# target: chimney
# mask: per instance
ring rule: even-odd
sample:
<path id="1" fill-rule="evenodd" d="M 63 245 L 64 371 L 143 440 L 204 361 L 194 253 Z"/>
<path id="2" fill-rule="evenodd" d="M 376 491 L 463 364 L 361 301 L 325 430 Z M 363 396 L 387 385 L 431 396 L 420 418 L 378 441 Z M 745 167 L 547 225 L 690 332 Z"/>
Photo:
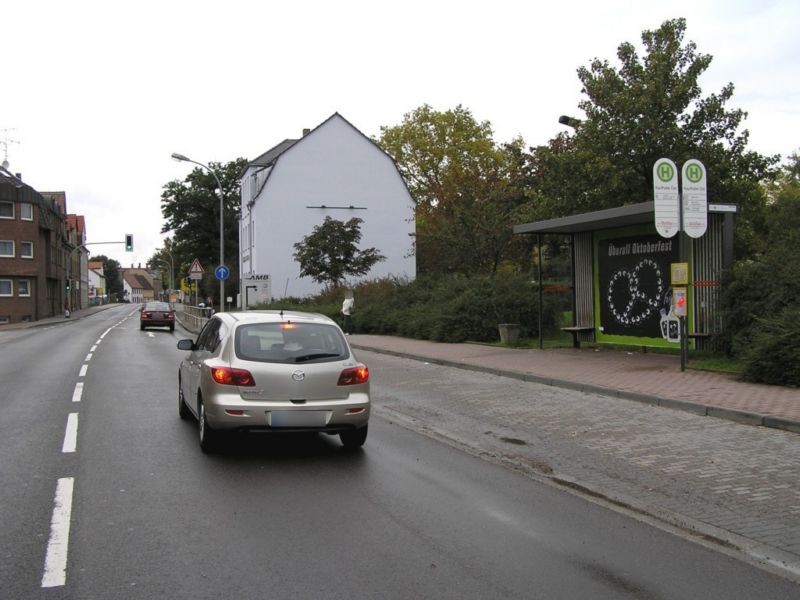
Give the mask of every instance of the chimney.
<path id="1" fill-rule="evenodd" d="M 19 180 L 22 181 L 22 177 L 21 173 L 15 173 L 15 177 Z"/>
<path id="2" fill-rule="evenodd" d="M 304 137 L 309 134 L 311 130 L 307 128 L 304 128 L 302 133 Z"/>

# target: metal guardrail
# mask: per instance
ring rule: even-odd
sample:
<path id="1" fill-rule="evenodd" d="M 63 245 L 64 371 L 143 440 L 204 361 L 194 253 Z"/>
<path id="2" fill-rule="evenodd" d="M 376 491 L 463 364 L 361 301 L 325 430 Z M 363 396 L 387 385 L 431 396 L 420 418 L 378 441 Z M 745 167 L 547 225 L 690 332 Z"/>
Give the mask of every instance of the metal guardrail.
<path id="1" fill-rule="evenodd" d="M 213 313 L 213 309 L 208 307 L 201 307 L 175 303 L 176 315 L 181 324 L 188 330 L 198 334 Z"/>

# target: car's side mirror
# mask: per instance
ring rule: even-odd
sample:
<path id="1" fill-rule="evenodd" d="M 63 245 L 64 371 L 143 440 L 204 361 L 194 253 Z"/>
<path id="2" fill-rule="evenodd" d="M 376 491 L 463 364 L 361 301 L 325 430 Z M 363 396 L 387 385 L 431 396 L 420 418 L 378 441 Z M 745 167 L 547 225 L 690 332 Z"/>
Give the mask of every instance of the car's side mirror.
<path id="1" fill-rule="evenodd" d="M 185 350 L 190 351 L 195 349 L 194 342 L 190 339 L 181 339 L 177 344 L 177 348 L 181 350 Z"/>

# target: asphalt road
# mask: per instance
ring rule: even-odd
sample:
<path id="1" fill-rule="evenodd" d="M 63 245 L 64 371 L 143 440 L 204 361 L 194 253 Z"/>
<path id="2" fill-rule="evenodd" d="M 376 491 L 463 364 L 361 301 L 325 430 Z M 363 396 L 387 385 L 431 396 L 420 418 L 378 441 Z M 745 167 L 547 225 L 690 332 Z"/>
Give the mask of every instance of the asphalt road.
<path id="1" fill-rule="evenodd" d="M 234 440 L 224 452 L 210 457 L 199 452 L 194 424 L 178 419 L 176 394 L 177 340 L 190 334 L 165 330 L 139 331 L 136 313 L 123 305 L 75 322 L 0 335 L 0 503 L 0 598 L 122 599 L 127 598 L 638 598 L 794 598 L 799 590 L 794 584 L 715 551 L 465 453 L 381 417 L 381 403 L 407 386 L 409 395 L 421 395 L 406 361 L 384 358 L 373 372 L 373 393 L 377 411 L 363 452 L 343 452 L 337 438 L 324 436 L 278 437 L 252 436 Z"/>

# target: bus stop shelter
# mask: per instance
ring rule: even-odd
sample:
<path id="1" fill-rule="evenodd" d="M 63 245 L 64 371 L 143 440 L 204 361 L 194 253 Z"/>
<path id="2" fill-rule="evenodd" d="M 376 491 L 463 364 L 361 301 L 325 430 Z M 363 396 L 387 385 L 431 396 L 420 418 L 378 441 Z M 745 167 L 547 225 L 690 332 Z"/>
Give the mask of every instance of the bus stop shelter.
<path id="1" fill-rule="evenodd" d="M 714 334 L 720 332 L 722 324 L 719 311 L 722 287 L 733 264 L 733 231 L 736 206 L 731 204 L 708 204 L 708 230 L 701 236 L 693 239 L 680 232 L 671 238 L 663 238 L 657 233 L 654 220 L 654 202 L 647 202 L 514 226 L 513 233 L 519 235 L 536 235 L 540 249 L 544 235 L 568 235 L 570 240 L 572 263 L 571 283 L 572 289 L 573 323 L 563 329 L 571 333 L 576 347 L 585 342 L 661 347 L 677 347 L 679 340 L 672 303 L 673 289 L 671 278 L 672 264 L 688 263 L 688 336 L 696 349 L 711 348 Z"/>

